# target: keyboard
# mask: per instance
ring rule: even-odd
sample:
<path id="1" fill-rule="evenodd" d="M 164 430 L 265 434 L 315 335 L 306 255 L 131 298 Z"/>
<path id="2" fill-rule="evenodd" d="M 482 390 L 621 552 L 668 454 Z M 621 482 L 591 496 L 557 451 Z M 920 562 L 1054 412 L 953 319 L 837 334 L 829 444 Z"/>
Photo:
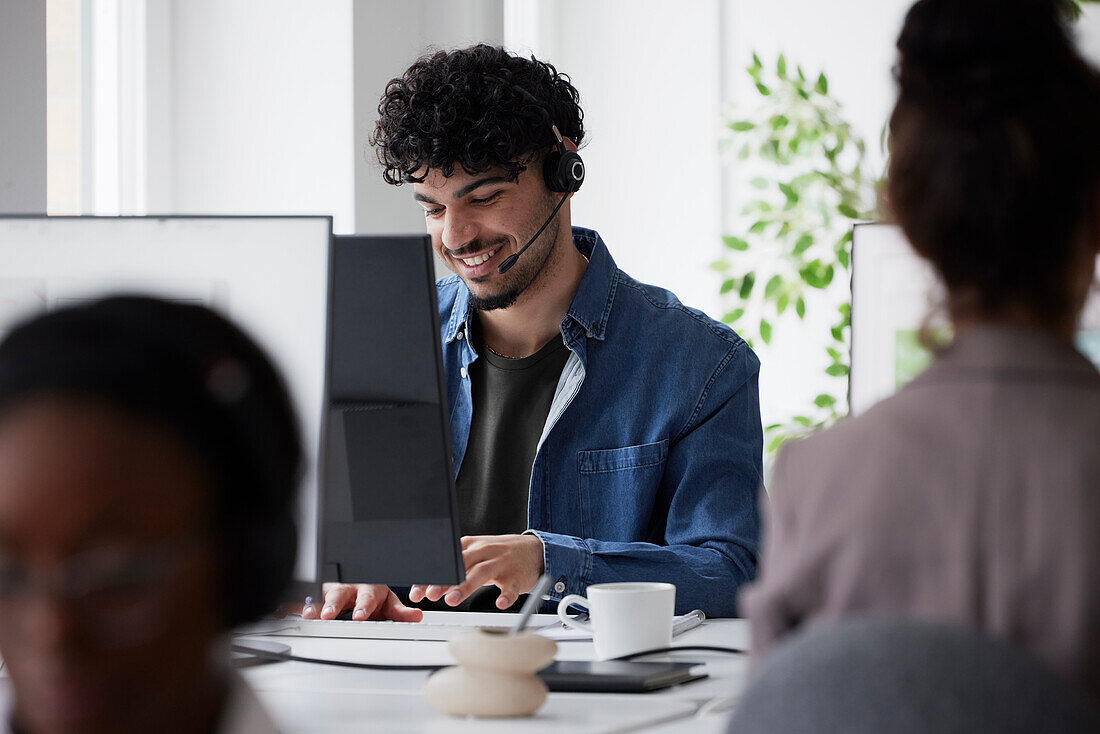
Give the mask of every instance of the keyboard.
<path id="1" fill-rule="evenodd" d="M 448 612 L 429 612 L 424 613 L 423 622 L 328 620 L 305 620 L 294 616 L 281 619 L 269 619 L 242 628 L 239 633 L 249 635 L 366 639 L 416 640 L 427 641 L 447 641 L 476 629 L 504 632 L 510 631 L 517 615 L 511 614 Z M 545 627 L 562 628 L 555 615 L 533 615 L 527 629 L 536 630 Z"/>

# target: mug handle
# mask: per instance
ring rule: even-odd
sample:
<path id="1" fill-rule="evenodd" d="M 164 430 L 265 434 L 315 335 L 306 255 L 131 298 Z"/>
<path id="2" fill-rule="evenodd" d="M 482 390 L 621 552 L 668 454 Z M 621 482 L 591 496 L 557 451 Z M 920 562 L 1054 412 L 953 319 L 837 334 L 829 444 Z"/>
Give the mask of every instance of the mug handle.
<path id="1" fill-rule="evenodd" d="M 575 620 L 568 615 L 567 610 L 572 603 L 583 607 L 589 609 L 589 602 L 585 597 L 574 594 L 563 597 L 560 601 L 557 608 L 557 615 L 563 624 L 568 627 L 594 634 L 594 630 L 591 625 L 581 622 Z"/>

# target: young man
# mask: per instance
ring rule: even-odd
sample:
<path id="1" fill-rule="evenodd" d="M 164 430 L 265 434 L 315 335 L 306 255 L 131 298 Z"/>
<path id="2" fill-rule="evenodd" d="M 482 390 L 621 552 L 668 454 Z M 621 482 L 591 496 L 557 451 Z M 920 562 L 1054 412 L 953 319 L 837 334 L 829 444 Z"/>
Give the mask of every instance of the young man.
<path id="1" fill-rule="evenodd" d="M 685 306 L 666 290 L 637 283 L 619 269 L 596 232 L 570 226 L 569 200 L 584 178 L 577 146 L 584 138 L 578 91 L 550 65 L 483 45 L 424 57 L 386 87 L 373 140 L 389 184 L 411 183 L 437 254 L 455 274 L 439 282 L 438 292 L 467 580 L 454 588 L 413 586 L 408 599 L 461 605 L 480 587 L 493 587 L 496 608 L 509 608 L 545 572 L 553 576 L 552 596 L 583 592 L 590 583 L 637 580 L 675 583 L 678 613 L 699 607 L 712 616 L 733 616 L 737 589 L 755 576 L 759 523 L 756 498 L 761 481 L 762 440 L 757 385 L 759 361 L 732 330 Z M 327 586 L 323 619 L 353 607 L 353 617 L 420 618 L 383 587 Z"/>

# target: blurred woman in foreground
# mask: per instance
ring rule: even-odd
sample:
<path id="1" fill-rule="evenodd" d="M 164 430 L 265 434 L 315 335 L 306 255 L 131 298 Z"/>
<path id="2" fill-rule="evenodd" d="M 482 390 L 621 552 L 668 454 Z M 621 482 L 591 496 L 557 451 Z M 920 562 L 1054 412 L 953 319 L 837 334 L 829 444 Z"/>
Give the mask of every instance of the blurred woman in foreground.
<path id="1" fill-rule="evenodd" d="M 271 609 L 291 575 L 296 545 L 291 505 L 299 474 L 299 436 L 286 393 L 270 362 L 249 339 L 223 319 L 204 309 L 141 298 L 117 298 L 52 313 L 16 328 L 0 345 L 0 651 L 10 674 L 12 694 L 0 718 L 14 732 L 274 732 L 255 696 L 229 667 L 227 630 Z"/>

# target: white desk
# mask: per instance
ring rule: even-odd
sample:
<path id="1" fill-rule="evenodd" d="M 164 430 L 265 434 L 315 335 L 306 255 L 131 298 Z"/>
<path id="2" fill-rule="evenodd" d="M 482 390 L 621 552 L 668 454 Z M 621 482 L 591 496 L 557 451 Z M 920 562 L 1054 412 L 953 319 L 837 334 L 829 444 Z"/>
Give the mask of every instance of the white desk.
<path id="1" fill-rule="evenodd" d="M 744 656 L 697 652 L 675 653 L 673 659 L 705 662 L 708 679 L 649 694 L 591 694 L 551 693 L 546 704 L 532 718 L 496 720 L 454 719 L 430 709 L 422 694 L 428 672 L 397 672 L 342 668 L 295 662 L 281 662 L 244 669 L 244 674 L 286 734 L 302 732 L 408 732 L 472 734 L 545 733 L 609 734 L 644 730 L 662 734 L 682 733 L 707 734 L 723 732 L 729 709 L 697 718 L 696 713 L 711 700 L 736 695 L 743 688 L 746 665 Z M 271 637 L 253 637 L 290 644 L 295 655 L 378 663 L 403 664 L 454 664 L 444 642 Z M 715 645 L 746 648 L 749 639 L 745 620 L 708 620 L 703 626 L 675 638 L 673 645 Z M 558 660 L 582 660 L 595 658 L 591 642 L 568 641 L 559 643 Z"/>

